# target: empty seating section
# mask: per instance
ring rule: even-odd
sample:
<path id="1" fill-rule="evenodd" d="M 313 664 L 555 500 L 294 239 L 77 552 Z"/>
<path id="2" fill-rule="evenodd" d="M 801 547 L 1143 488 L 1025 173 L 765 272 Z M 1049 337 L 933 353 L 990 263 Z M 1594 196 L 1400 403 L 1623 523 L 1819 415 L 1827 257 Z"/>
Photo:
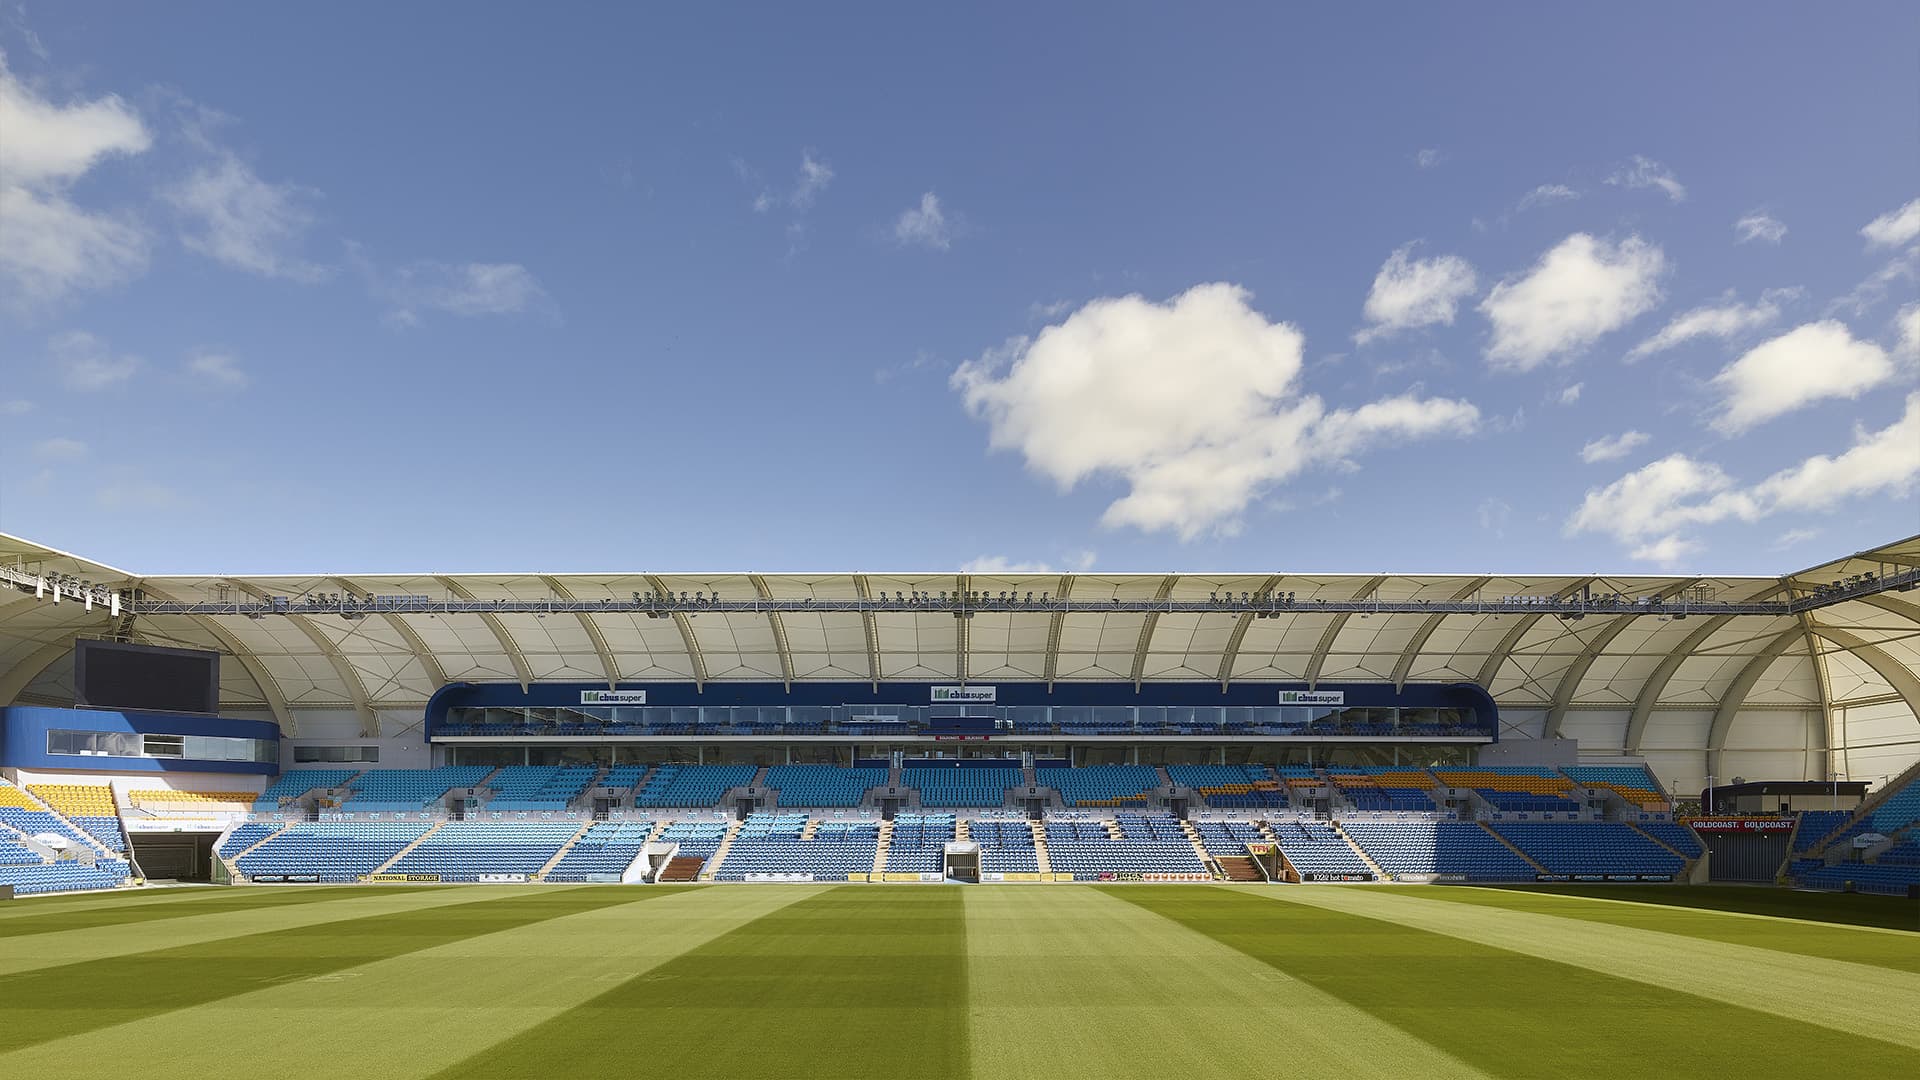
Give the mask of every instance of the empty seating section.
<path id="1" fill-rule="evenodd" d="M 638 786 L 651 766 L 641 764 L 626 764 L 612 766 L 600 781 L 599 786 L 615 791 L 630 791 Z"/>
<path id="2" fill-rule="evenodd" d="M 1823 889 L 1845 889 L 1850 887 L 1856 891 L 1906 897 L 1911 886 L 1920 885 L 1920 866 L 1901 863 L 1890 864 L 1883 861 L 1877 863 L 1843 862 L 1823 866 L 1816 864 L 1796 868 L 1796 879 L 1802 886 Z"/>
<path id="3" fill-rule="evenodd" d="M 956 837 L 956 820 L 953 814 L 920 814 L 902 813 L 894 819 L 885 869 L 890 872 L 912 872 L 927 873 L 944 872 L 945 845 Z"/>
<path id="4" fill-rule="evenodd" d="M 10 827 L 30 837 L 39 837 L 48 833 L 61 838 L 71 847 L 87 850 L 93 850 L 103 845 L 97 839 L 69 824 L 56 815 L 43 809 L 21 809 L 11 806 L 0 805 L 0 823 Z"/>
<path id="5" fill-rule="evenodd" d="M 1485 766 L 1471 770 L 1442 770 L 1434 772 L 1440 781 L 1450 787 L 1471 788 L 1497 810 L 1513 812 L 1577 812 L 1583 808 L 1570 797 L 1573 781 L 1553 768 L 1530 766 Z"/>
<path id="6" fill-rule="evenodd" d="M 1791 850 L 1796 854 L 1811 851 L 1843 826 L 1853 816 L 1851 811 L 1830 810 L 1826 811 L 1815 810 L 1802 812 Z"/>
<path id="7" fill-rule="evenodd" d="M 495 770 L 488 766 L 443 766 L 435 769 L 387 769 L 369 770 L 348 783 L 349 796 L 339 808 L 348 813 L 404 813 L 417 812 L 444 800 L 453 789 L 474 787 Z"/>
<path id="8" fill-rule="evenodd" d="M 72 859 L 41 865 L 36 858 L 34 864 L 9 865 L 0 859 L 0 884 L 13 885 L 16 895 L 25 895 L 115 888 L 127 881 L 130 868 L 127 862 L 117 859 L 101 859 L 90 865 Z"/>
<path id="9" fill-rule="evenodd" d="M 828 765 L 784 765 L 770 768 L 765 779 L 765 786 L 778 791 L 778 804 L 783 807 L 845 808 L 861 806 L 866 792 L 886 781 L 887 769 L 871 767 L 846 768 Z"/>
<path id="10" fill-rule="evenodd" d="M 216 851 L 219 856 L 230 859 L 275 833 L 282 827 L 279 822 L 268 823 L 247 823 L 235 828 L 220 845 Z"/>
<path id="11" fill-rule="evenodd" d="M 1646 875 L 1679 874 L 1684 860 L 1624 823 L 1602 821 L 1554 823 L 1522 822 L 1493 822 L 1491 827 L 1529 857 L 1553 874 L 1625 874 Z"/>
<path id="12" fill-rule="evenodd" d="M 822 822 L 809 840 L 801 838 L 808 819 L 803 815 L 752 814 L 748 818 L 722 860 L 715 881 L 742 881 L 758 875 L 810 875 L 819 880 L 844 880 L 850 875 L 860 875 L 862 880 L 873 868 L 881 828 L 877 821 Z"/>
<path id="13" fill-rule="evenodd" d="M 1000 807 L 1005 803 L 1008 791 L 1023 783 L 1023 770 L 1017 766 L 990 766 L 968 767 L 948 765 L 905 766 L 902 770 L 902 784 L 920 791 L 922 806 L 928 808 Z"/>
<path id="14" fill-rule="evenodd" d="M 711 857 L 725 837 L 728 827 L 723 821 L 687 821 L 672 823 L 663 830 L 659 840 L 679 846 L 678 855 L 682 857 L 696 857 L 704 859 Z"/>
<path id="15" fill-rule="evenodd" d="M 1637 823 L 1635 827 L 1688 859 L 1696 859 L 1704 853 L 1704 847 L 1697 835 L 1687 826 L 1672 822 Z"/>
<path id="16" fill-rule="evenodd" d="M 1056 788 L 1068 807 L 1109 807 L 1145 805 L 1150 793 L 1159 786 L 1159 773 L 1154 767 L 1135 765 L 1097 765 L 1073 768 L 1045 767 L 1035 769 L 1040 786 Z"/>
<path id="17" fill-rule="evenodd" d="M 208 815 L 212 813 L 248 813 L 253 807 L 253 792 L 168 792 L 164 790 L 148 790 L 148 792 L 127 792 L 127 804 L 150 813 L 187 813 L 191 815 Z"/>
<path id="18" fill-rule="evenodd" d="M 15 837 L 10 834 L 0 833 L 0 867 L 9 866 L 40 866 L 44 861 L 40 854 L 28 848 Z"/>
<path id="19" fill-rule="evenodd" d="M 1429 794 L 1435 783 L 1432 776 L 1422 771 L 1358 769 L 1329 770 L 1328 777 L 1355 808 L 1362 811 L 1413 812 L 1432 812 L 1438 808 Z"/>
<path id="20" fill-rule="evenodd" d="M 1256 825 L 1248 822 L 1199 822 L 1194 825 L 1201 837 L 1203 847 L 1211 855 L 1239 855 L 1245 853 L 1247 844 L 1269 842 Z"/>
<path id="21" fill-rule="evenodd" d="M 1046 824 L 1047 855 L 1053 873 L 1073 873 L 1075 880 L 1094 880 L 1121 875 L 1182 873 L 1203 875 L 1207 870 L 1192 845 L 1171 818 L 1163 816 L 1127 815 L 1120 839 L 1113 838 L 1105 823 L 1051 819 Z M 1126 765 L 1094 768 L 1135 768 Z"/>
<path id="22" fill-rule="evenodd" d="M 1641 766 L 1570 766 L 1562 770 L 1564 774 L 1583 787 L 1611 789 L 1627 801 L 1645 810 L 1667 812 L 1671 810 L 1670 802 L 1650 772 Z"/>
<path id="23" fill-rule="evenodd" d="M 1342 823 L 1343 831 L 1383 870 L 1392 875 L 1459 875 L 1474 881 L 1533 881 L 1538 871 L 1477 823 L 1450 821 L 1369 821 Z"/>
<path id="24" fill-rule="evenodd" d="M 1192 788 L 1202 796 L 1208 806 L 1216 808 L 1251 808 L 1284 807 L 1288 804 L 1285 790 L 1266 766 L 1256 765 L 1168 765 L 1166 770 L 1175 784 Z"/>
<path id="25" fill-rule="evenodd" d="M 1864 817 L 1872 831 L 1891 836 L 1920 822 L 1920 775 L 1915 778 L 1888 796 Z"/>
<path id="26" fill-rule="evenodd" d="M 711 807 L 718 803 L 729 789 L 747 784 L 759 770 L 753 765 L 704 766 L 700 765 L 661 765 L 636 794 L 635 803 L 641 807 L 673 807 L 678 808 Z"/>
<path id="27" fill-rule="evenodd" d="M 284 877 L 299 881 L 350 882 L 374 871 L 427 832 L 430 824 L 413 822 L 296 822 L 235 861 L 240 874 L 250 877 Z"/>
<path id="28" fill-rule="evenodd" d="M 969 839 L 981 846 L 981 869 L 983 873 L 1038 872 L 1037 850 L 1031 824 L 1025 820 L 975 820 L 969 826 Z"/>
<path id="29" fill-rule="evenodd" d="M 1302 874 L 1371 875 L 1371 871 L 1352 846 L 1328 825 L 1315 822 L 1280 822 L 1271 827 L 1287 861 Z"/>
<path id="30" fill-rule="evenodd" d="M 652 821 L 595 822 L 544 877 L 549 882 L 579 882 L 623 874 L 640 854 L 654 828 Z"/>
<path id="31" fill-rule="evenodd" d="M 437 876 L 447 882 L 474 882 L 484 874 L 533 875 L 543 868 L 575 834 L 581 831 L 580 821 L 459 821 L 446 823 L 389 867 L 386 872 Z"/>
<path id="32" fill-rule="evenodd" d="M 329 790 L 342 786 L 360 773 L 359 769 L 298 769 L 285 771 L 254 801 L 254 812 L 271 812 L 279 810 L 284 803 L 298 799 L 315 790 Z"/>
<path id="33" fill-rule="evenodd" d="M 598 768 L 590 765 L 569 766 L 513 766 L 503 768 L 487 779 L 486 786 L 494 793 L 484 806 L 487 810 L 501 812 L 565 811 L 598 775 Z"/>
<path id="34" fill-rule="evenodd" d="M 28 784 L 28 790 L 108 850 L 117 853 L 124 853 L 126 846 L 111 788 L 102 784 Z"/>

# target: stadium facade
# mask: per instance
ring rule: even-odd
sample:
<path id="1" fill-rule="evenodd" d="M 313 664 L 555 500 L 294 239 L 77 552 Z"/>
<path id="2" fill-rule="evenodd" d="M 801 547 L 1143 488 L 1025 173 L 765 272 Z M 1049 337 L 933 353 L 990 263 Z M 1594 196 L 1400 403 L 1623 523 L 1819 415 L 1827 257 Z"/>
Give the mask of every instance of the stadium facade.
<path id="1" fill-rule="evenodd" d="M 247 810 L 325 819 L 301 843 L 373 844 L 383 868 L 466 814 L 513 825 L 515 838 L 558 859 L 594 818 L 614 826 L 650 805 L 681 807 L 684 820 L 646 823 L 707 856 L 741 838 L 739 826 L 700 820 L 793 808 L 800 784 L 822 805 L 877 814 L 929 849 L 968 835 L 943 806 L 1030 815 L 1035 846 L 1072 865 L 1086 807 L 1120 807 L 1111 838 L 1206 848 L 1199 833 L 1132 815 L 1288 808 L 1300 854 L 1325 839 L 1380 877 L 1406 835 L 1350 816 L 1338 835 L 1310 831 L 1342 814 L 1409 812 L 1431 825 L 1413 872 L 1434 868 L 1436 834 L 1466 844 L 1458 858 L 1548 873 L 1554 837 L 1526 830 L 1550 822 L 1666 829 L 1672 794 L 1741 781 L 1827 782 L 1838 827 L 1862 790 L 1905 785 L 1920 737 L 1920 536 L 1780 577 L 1446 574 L 465 574 L 139 575 L 12 537 L 0 537 L 0 764 L 20 813 L 61 815 L 77 846 L 90 846 L 85 782 L 111 781 L 103 821 L 137 796 L 155 806 L 210 790 L 267 801 L 216 809 L 224 853 Z M 89 696 L 83 669 L 96 641 L 137 646 L 114 663 L 186 648 L 219 655 L 218 684 L 203 708 L 164 709 Z M 744 841 L 812 839 L 820 821 L 759 815 Z M 1268 831 L 1224 836 L 1240 855 L 1276 837 L 1269 822 L 1213 820 Z M 274 790 L 309 771 L 316 784 L 288 796 Z M 972 834 L 999 838 L 1000 824 L 982 819 Z M 162 822 L 192 806 L 140 811 Z"/>

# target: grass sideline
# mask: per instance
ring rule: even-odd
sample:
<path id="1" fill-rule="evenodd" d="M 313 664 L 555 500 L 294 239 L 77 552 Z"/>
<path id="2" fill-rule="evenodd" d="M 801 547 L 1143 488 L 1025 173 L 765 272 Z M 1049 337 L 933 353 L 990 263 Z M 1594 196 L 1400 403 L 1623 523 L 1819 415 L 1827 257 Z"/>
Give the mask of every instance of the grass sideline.
<path id="1" fill-rule="evenodd" d="M 1623 891 L 1386 887 L 727 885 L 221 889 L 21 901 L 0 907 L 0 1077 L 94 1078 L 109 1061 L 146 1080 L 351 1076 L 364 1080 L 638 1076 L 712 1077 L 1235 1077 L 1276 1073 L 1353 1077 L 1520 1078 L 1578 1076 L 1909 1077 L 1920 1072 L 1920 992 L 1920 934 L 1715 910 L 1663 889 L 1676 903 L 1623 902 Z"/>
<path id="2" fill-rule="evenodd" d="M 1738 885 L 1630 885 L 1525 884 L 1479 886 L 1510 891 L 1607 899 L 1674 907 L 1683 907 L 1920 932 L 1920 901 L 1897 897 L 1857 893 L 1852 894 Z"/>

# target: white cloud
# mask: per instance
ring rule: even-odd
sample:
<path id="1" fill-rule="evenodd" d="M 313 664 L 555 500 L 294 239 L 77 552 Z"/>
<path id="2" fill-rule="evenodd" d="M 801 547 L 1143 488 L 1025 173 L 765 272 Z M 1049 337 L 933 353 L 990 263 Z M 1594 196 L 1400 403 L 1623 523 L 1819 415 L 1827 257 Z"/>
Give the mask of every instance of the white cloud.
<path id="1" fill-rule="evenodd" d="M 173 509 L 185 505 L 185 500 L 178 491 L 163 484 L 144 481 L 126 481 L 107 485 L 96 493 L 96 501 L 106 509 L 155 511 Z"/>
<path id="2" fill-rule="evenodd" d="M 1558 396 L 1558 401 L 1564 405 L 1572 405 L 1578 402 L 1583 394 L 1584 382 L 1577 382 L 1562 389 Z"/>
<path id="3" fill-rule="evenodd" d="M 1777 219 L 1764 212 L 1754 211 L 1738 219 L 1734 224 L 1736 235 L 1736 243 L 1761 242 L 1778 245 L 1788 231 L 1786 226 Z"/>
<path id="4" fill-rule="evenodd" d="M 1860 234 L 1867 240 L 1869 248 L 1903 246 L 1920 237 L 1920 199 L 1915 199 L 1901 207 L 1878 216 L 1860 229 Z"/>
<path id="5" fill-rule="evenodd" d="M 250 376 L 241 368 L 234 357 L 224 352 L 201 350 L 191 354 L 185 367 L 189 374 L 218 387 L 229 389 L 243 389 L 250 381 Z"/>
<path id="6" fill-rule="evenodd" d="M 1920 475 L 1920 392 L 1908 395 L 1902 417 L 1887 428 L 1872 433 L 1856 427 L 1854 446 L 1836 457 L 1816 456 L 1768 478 L 1755 488 L 1756 494 L 1770 510 L 1825 510 L 1847 499 L 1884 493 L 1895 497 L 1909 494 Z"/>
<path id="7" fill-rule="evenodd" d="M 1634 548 L 1630 553 L 1630 557 L 1650 562 L 1656 565 L 1669 568 L 1678 565 L 1680 561 L 1702 548 L 1698 542 L 1675 535 L 1668 535 Z"/>
<path id="8" fill-rule="evenodd" d="M 789 191 L 778 192 L 765 188 L 756 196 L 752 205 L 756 212 L 765 213 L 777 207 L 785 207 L 800 213 L 810 209 L 819 195 L 826 190 L 835 176 L 834 170 L 810 149 L 805 149 L 794 185 Z M 736 161 L 736 168 L 746 174 L 745 165 Z"/>
<path id="9" fill-rule="evenodd" d="M 1865 314 L 1884 300 L 1895 283 L 1903 281 L 1911 283 L 1920 280 L 1920 243 L 1896 254 L 1886 263 L 1859 283 L 1851 290 L 1828 305 L 1827 313 L 1850 311 L 1856 316 Z"/>
<path id="10" fill-rule="evenodd" d="M 1412 243 L 1393 251 L 1376 275 L 1362 311 L 1369 324 L 1354 335 L 1355 342 L 1363 345 L 1408 329 L 1453 323 L 1459 301 L 1473 293 L 1477 283 L 1473 267 L 1464 259 L 1450 254 L 1424 260 L 1411 259 Z"/>
<path id="11" fill-rule="evenodd" d="M 0 221 L 6 222 L 4 242 L 0 244 L 0 291 L 8 294 L 7 305 L 21 311 L 57 301 L 76 291 L 107 287 L 138 274 L 147 262 L 147 234 L 129 217 L 84 210 L 68 198 L 67 189 L 105 158 L 143 154 L 152 141 L 138 114 L 115 95 L 64 105 L 54 104 L 14 78 L 0 54 L 0 132 L 4 132 L 4 152 L 0 154 Z"/>
<path id="12" fill-rule="evenodd" d="M 936 193 L 925 192 L 917 207 L 911 207 L 901 213 L 893 225 L 892 234 L 896 242 L 904 246 L 922 246 L 937 250 L 947 250 L 951 243 L 951 228 Z"/>
<path id="13" fill-rule="evenodd" d="M 1422 169 L 1431 169 L 1441 164 L 1444 159 L 1443 152 L 1436 148 L 1423 148 L 1416 153 L 1415 160 L 1418 167 Z"/>
<path id="14" fill-rule="evenodd" d="M 33 456 L 38 460 L 57 462 L 71 462 L 83 459 L 88 455 L 89 449 L 85 442 L 67 437 L 54 437 L 37 442 L 32 449 Z"/>
<path id="15" fill-rule="evenodd" d="M 311 283 L 326 277 L 325 269 L 298 256 L 295 252 L 315 218 L 309 204 L 319 196 L 316 191 L 296 185 L 264 181 L 234 153 L 195 134 L 195 141 L 211 153 L 213 159 L 162 191 L 162 196 L 183 218 L 182 242 L 191 250 L 236 269 L 263 276 Z"/>
<path id="16" fill-rule="evenodd" d="M 69 331 L 53 336 L 48 343 L 48 352 L 65 385 L 72 390 L 88 392 L 110 389 L 130 379 L 142 365 L 139 358 L 129 354 L 115 355 L 103 340 L 86 331 Z"/>
<path id="17" fill-rule="evenodd" d="M 1486 351 L 1487 363 L 1496 370 L 1523 372 L 1533 369 L 1553 358 L 1585 347 L 1655 307 L 1660 300 L 1659 281 L 1667 266 L 1661 249 L 1635 236 L 1616 244 L 1577 232 L 1546 253 L 1524 276 L 1506 278 L 1494 286 L 1479 308 L 1493 326 L 1493 339 Z"/>
<path id="18" fill-rule="evenodd" d="M 33 410 L 34 404 L 30 401 L 23 399 L 10 399 L 0 402 L 0 415 L 15 416 L 23 415 Z"/>
<path id="19" fill-rule="evenodd" d="M 1777 513 L 1825 511 L 1846 500 L 1869 496 L 1906 497 L 1920 478 L 1920 392 L 1907 396 L 1902 417 L 1880 431 L 1855 430 L 1853 447 L 1835 457 L 1817 455 L 1778 472 L 1750 487 L 1742 487 L 1717 465 L 1674 454 L 1638 469 L 1603 487 L 1592 489 L 1565 525 L 1567 534 L 1598 533 L 1634 546 L 1634 557 L 1669 563 L 1698 545 L 1685 535 L 1690 528 L 1733 520 L 1753 522 Z"/>
<path id="20" fill-rule="evenodd" d="M 1023 575 L 1027 574 L 1082 573 L 1092 570 L 1097 553 L 1090 550 L 1083 550 L 1072 554 L 1064 570 L 1060 567 L 1044 561 L 1025 561 L 1015 560 L 1003 555 L 981 555 L 963 564 L 960 569 L 965 574 L 987 576 Z"/>
<path id="21" fill-rule="evenodd" d="M 1914 303 L 1902 308 L 1896 317 L 1895 324 L 1897 329 L 1898 341 L 1896 348 L 1899 354 L 1911 360 L 1920 360 L 1920 303 Z"/>
<path id="22" fill-rule="evenodd" d="M 1771 546 L 1775 550 L 1782 550 L 1796 546 L 1816 538 L 1821 534 L 1821 530 L 1812 528 L 1794 528 L 1788 530 L 1780 535 Z"/>
<path id="23" fill-rule="evenodd" d="M 1328 410 L 1318 396 L 1301 393 L 1303 336 L 1289 323 L 1272 323 L 1249 306 L 1246 291 L 1229 283 L 1201 284 L 1162 304 L 1136 296 L 1094 299 L 1058 324 L 959 366 L 950 380 L 972 414 L 988 422 L 992 447 L 1019 451 L 1030 468 L 1066 489 L 1098 476 L 1119 478 L 1129 490 L 1106 509 L 1103 524 L 1175 532 L 1187 540 L 1208 532 L 1233 534 L 1247 505 L 1271 486 L 1315 466 L 1338 466 L 1369 446 L 1414 438 L 1471 432 L 1480 420 L 1477 408 L 1463 401 L 1405 396 L 1376 401 L 1356 409 Z"/>
<path id="24" fill-rule="evenodd" d="M 1560 202 L 1576 200 L 1580 198 L 1579 192 L 1563 184 L 1543 184 L 1532 189 L 1520 198 L 1516 206 L 1516 210 L 1523 211 L 1539 206 Z"/>
<path id="25" fill-rule="evenodd" d="M 386 273 L 356 247 L 349 247 L 348 259 L 366 278 L 373 295 L 391 305 L 387 320 L 402 326 L 417 325 L 423 312 L 437 311 L 466 317 L 523 313 L 534 310 L 555 311 L 554 305 L 534 274 L 519 263 L 447 263 L 429 260 L 416 261 Z"/>
<path id="26" fill-rule="evenodd" d="M 1894 368 L 1885 351 L 1875 344 L 1854 339 L 1844 324 L 1830 320 L 1803 325 L 1753 348 L 1716 375 L 1710 382 L 1721 398 L 1721 414 L 1711 422 L 1722 433 L 1737 434 L 1780 415 L 1828 398 L 1854 398 L 1894 376 Z"/>
<path id="27" fill-rule="evenodd" d="M 1596 439 L 1585 444 L 1580 451 L 1581 460 L 1589 464 L 1620 459 L 1626 456 L 1636 448 L 1649 442 L 1651 437 L 1645 433 L 1635 430 L 1629 430 L 1617 436 L 1609 436 Z"/>
<path id="28" fill-rule="evenodd" d="M 1630 350 L 1624 359 L 1630 363 L 1698 338 L 1708 337 L 1726 339 L 1741 335 L 1773 323 L 1781 314 L 1781 302 L 1799 296 L 1799 289 L 1780 289 L 1765 291 L 1758 303 L 1744 306 L 1729 294 L 1721 304 L 1697 307 L 1675 316 L 1665 327 Z"/>
<path id="29" fill-rule="evenodd" d="M 1634 189 L 1657 188 L 1666 194 L 1671 201 L 1677 203 L 1685 200 L 1688 191 L 1678 180 L 1670 169 L 1658 162 L 1640 155 L 1635 155 L 1630 164 L 1619 168 L 1605 180 L 1607 184 Z"/>
<path id="30" fill-rule="evenodd" d="M 1489 496 L 1478 504 L 1476 512 L 1479 525 L 1482 530 L 1490 533 L 1497 539 L 1503 539 L 1513 511 L 1512 506 L 1503 500 Z"/>
<path id="31" fill-rule="evenodd" d="M 1029 317 L 1037 321 L 1051 320 L 1063 314 L 1072 308 L 1072 302 L 1062 299 L 1050 303 L 1042 304 L 1036 301 L 1029 306 Z"/>

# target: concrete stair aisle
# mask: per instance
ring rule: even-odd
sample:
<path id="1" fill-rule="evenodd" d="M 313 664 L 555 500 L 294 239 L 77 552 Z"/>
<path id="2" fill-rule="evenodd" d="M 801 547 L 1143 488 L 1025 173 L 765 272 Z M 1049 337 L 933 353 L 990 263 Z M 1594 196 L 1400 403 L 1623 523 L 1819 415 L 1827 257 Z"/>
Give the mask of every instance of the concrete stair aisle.
<path id="1" fill-rule="evenodd" d="M 443 820 L 436 822 L 433 826 L 414 841 L 410 843 L 389 859 L 369 872 L 369 876 L 376 874 L 387 872 L 389 868 L 410 853 L 428 838 L 432 836 L 442 828 L 447 822 Z"/>
<path id="2" fill-rule="evenodd" d="M 1486 821 L 1477 822 L 1481 828 L 1533 868 L 1538 873 L 1547 873 L 1546 868 L 1535 860 L 1524 851 L 1512 843 L 1504 836 L 1492 828 Z"/>
<path id="3" fill-rule="evenodd" d="M 1378 881 L 1393 881 L 1392 875 L 1387 872 L 1350 836 L 1344 830 L 1336 820 L 1328 822 L 1335 833 L 1341 837 L 1375 876 Z"/>
<path id="4" fill-rule="evenodd" d="M 1036 859 L 1039 872 L 1046 873 L 1051 873 L 1050 857 L 1045 842 L 1045 832 L 1043 823 L 1029 820 L 1029 824 L 1035 840 Z"/>
<path id="5" fill-rule="evenodd" d="M 712 881 L 720 868 L 727 853 L 745 823 L 736 819 L 729 826 L 720 844 L 701 870 L 700 880 Z"/>
<path id="6" fill-rule="evenodd" d="M 970 840 L 970 833 L 969 829 L 970 823 L 969 819 L 960 818 L 956 820 L 956 824 L 955 841 L 961 842 Z"/>
<path id="7" fill-rule="evenodd" d="M 871 873 L 876 876 L 884 873 L 894 825 L 891 821 L 882 821 L 875 853 L 875 858 Z"/>
<path id="8" fill-rule="evenodd" d="M 1840 835 L 1872 813 L 1893 794 L 1920 777 L 1920 761 L 1893 778 L 1877 792 L 1865 799 L 1850 818 L 1831 835 Z M 1801 854 L 1799 858 L 1824 858 L 1832 844 L 1829 842 L 1812 851 Z"/>
<path id="9" fill-rule="evenodd" d="M 820 822 L 816 817 L 809 816 L 802 830 L 801 835 L 801 840 L 813 840 L 816 833 Z"/>
<path id="10" fill-rule="evenodd" d="M 1105 828 L 1110 838 L 1114 840 L 1119 840 L 1123 838 L 1116 819 L 1107 819 L 1101 822 Z"/>
<path id="11" fill-rule="evenodd" d="M 1224 876 L 1225 872 L 1213 855 L 1206 850 L 1199 832 L 1191 822 L 1182 819 L 1179 823 L 1184 834 L 1189 841 L 1203 866 L 1211 866 L 1215 871 L 1216 878 Z"/>
<path id="12" fill-rule="evenodd" d="M 542 880 L 567 854 L 584 835 L 592 825 L 592 821 L 584 821 L 572 837 L 568 839 L 546 863 L 529 877 L 533 880 Z"/>

